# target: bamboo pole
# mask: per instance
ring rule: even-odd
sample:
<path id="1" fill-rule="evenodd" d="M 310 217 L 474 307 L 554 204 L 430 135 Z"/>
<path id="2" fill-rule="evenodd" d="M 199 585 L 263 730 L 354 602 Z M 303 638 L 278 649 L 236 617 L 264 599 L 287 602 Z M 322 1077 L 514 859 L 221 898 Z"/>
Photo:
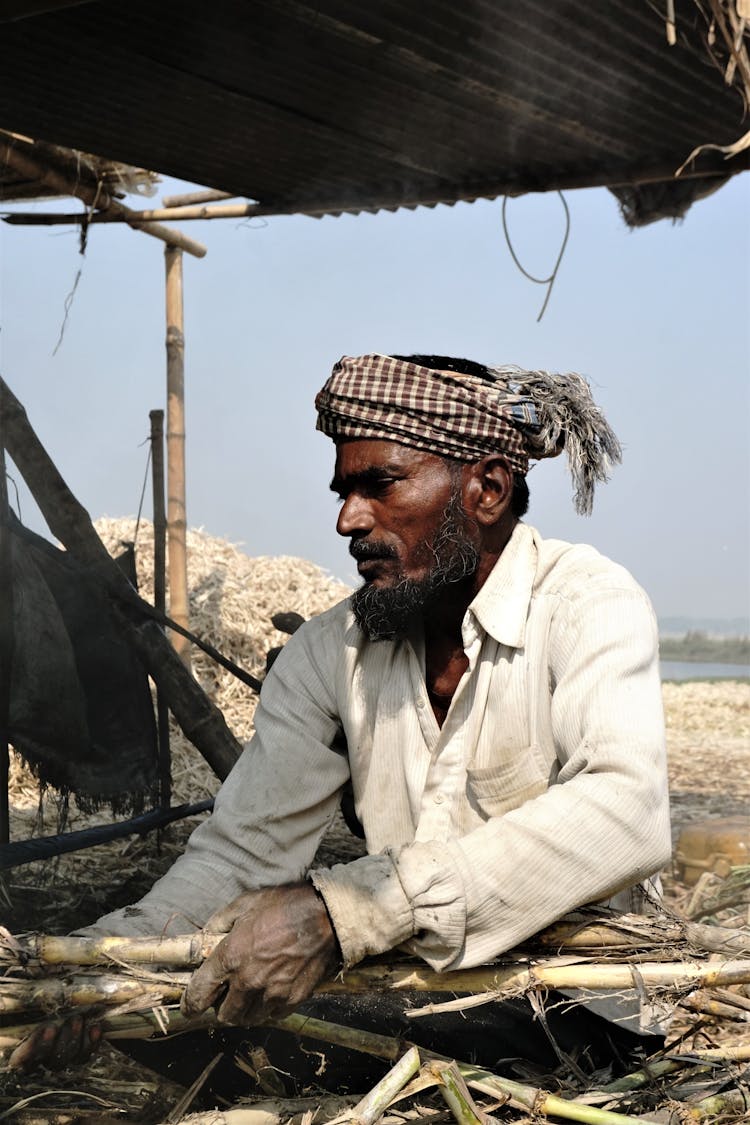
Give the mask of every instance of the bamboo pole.
<path id="1" fill-rule="evenodd" d="M 163 207 L 167 209 L 171 209 L 188 205 L 210 203 L 234 198 L 233 194 L 228 192 L 212 189 L 206 189 L 204 190 L 163 197 L 162 202 Z"/>
<path id="2" fill-rule="evenodd" d="M 138 605 L 139 601 L 125 576 L 110 557 L 96 532 L 86 511 L 69 489 L 29 423 L 26 412 L 0 377 L 0 415 L 4 417 L 6 448 L 25 480 L 51 531 L 74 557 L 88 567 L 121 602 Z M 135 618 L 118 609 L 116 601 L 112 604 L 122 629 L 157 686 L 164 692 L 173 714 L 186 736 L 201 753 L 221 780 L 225 779 L 241 752 L 241 747 L 230 731 L 222 714 L 188 672 L 156 623 L 141 616 Z"/>
<path id="3" fill-rule="evenodd" d="M 165 250 L 166 283 L 167 418 L 167 519 L 170 601 L 170 616 L 185 629 L 189 628 L 186 535 L 187 529 L 185 491 L 185 439 L 183 274 L 182 251 L 168 246 Z M 190 645 L 180 634 L 172 634 L 172 643 L 175 650 L 188 668 L 190 667 Z"/>
<path id="4" fill-rule="evenodd" d="M 150 435 L 151 447 L 154 552 L 154 606 L 161 613 L 166 613 L 166 574 L 165 570 L 166 536 L 166 518 L 164 494 L 164 411 L 156 409 L 149 412 L 151 427 Z M 159 800 L 162 808 L 168 808 L 171 803 L 171 763 L 168 708 L 163 692 L 157 688 L 157 732 L 159 752 Z"/>
<path id="5" fill-rule="evenodd" d="M 33 155 L 33 142 L 25 142 L 16 138 L 6 141 L 0 138 L 0 164 L 5 164 L 24 177 L 41 183 L 53 189 L 58 193 L 79 198 L 90 207 L 99 208 L 94 214 L 107 213 L 118 221 L 126 222 L 135 229 L 142 230 L 170 246 L 181 249 L 199 258 L 206 256 L 206 247 L 181 233 L 152 223 L 144 224 L 138 212 L 133 211 L 115 199 L 99 185 L 95 188 L 88 184 L 67 179 L 64 175 L 43 165 Z M 83 221 L 84 217 L 79 217 L 77 221 Z M 92 214 L 87 220 L 94 219 Z"/>

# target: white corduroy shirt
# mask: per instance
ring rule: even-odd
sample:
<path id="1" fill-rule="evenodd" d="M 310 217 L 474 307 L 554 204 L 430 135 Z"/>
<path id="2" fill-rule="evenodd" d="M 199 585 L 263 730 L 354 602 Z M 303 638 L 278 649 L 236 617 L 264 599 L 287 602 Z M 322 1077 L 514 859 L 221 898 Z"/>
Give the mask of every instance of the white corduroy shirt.
<path id="1" fill-rule="evenodd" d="M 421 637 L 368 643 L 345 601 L 302 627 L 286 646 L 263 687 L 253 737 L 217 797 L 214 814 L 192 835 L 185 853 L 140 903 L 100 919 L 95 929 L 111 933 L 186 932 L 244 890 L 310 877 L 325 899 L 347 964 L 403 943 L 439 971 L 483 964 L 579 905 L 606 899 L 652 876 L 670 858 L 670 832 L 656 622 L 646 595 L 627 572 L 590 547 L 543 539 L 532 527 L 519 522 L 494 569 L 465 614 L 462 637 L 469 662 L 441 729 L 427 699 Z M 350 773 L 369 854 L 327 870 L 308 870 Z M 638 908 L 631 890 L 617 905 Z"/>

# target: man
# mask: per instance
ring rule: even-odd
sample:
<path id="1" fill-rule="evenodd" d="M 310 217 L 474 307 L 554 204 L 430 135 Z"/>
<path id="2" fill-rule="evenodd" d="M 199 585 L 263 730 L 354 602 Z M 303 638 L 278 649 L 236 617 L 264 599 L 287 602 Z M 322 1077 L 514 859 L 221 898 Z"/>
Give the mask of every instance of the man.
<path id="1" fill-rule="evenodd" d="M 629 574 L 588 547 L 545 540 L 521 520 L 529 500 L 525 477 L 530 461 L 567 453 L 579 511 L 590 512 L 594 487 L 620 457 L 619 445 L 581 378 L 480 365 L 444 357 L 369 355 L 341 360 L 317 398 L 318 426 L 336 442 L 333 489 L 342 501 L 336 530 L 347 538 L 364 584 L 352 598 L 303 626 L 289 641 L 263 687 L 252 740 L 219 794 L 213 816 L 192 835 L 185 854 L 138 904 L 100 919 L 95 929 L 103 933 L 178 933 L 200 926 L 229 934 L 191 979 L 183 1005 L 189 1015 L 216 1005 L 220 1022 L 250 1025 L 298 1006 L 323 978 L 370 955 L 404 947 L 441 971 L 482 965 L 581 904 L 611 900 L 618 908 L 639 909 L 647 899 L 643 885 L 671 856 L 656 625 L 648 600 Z M 350 779 L 369 854 L 328 870 L 309 870 L 319 842 Z"/>

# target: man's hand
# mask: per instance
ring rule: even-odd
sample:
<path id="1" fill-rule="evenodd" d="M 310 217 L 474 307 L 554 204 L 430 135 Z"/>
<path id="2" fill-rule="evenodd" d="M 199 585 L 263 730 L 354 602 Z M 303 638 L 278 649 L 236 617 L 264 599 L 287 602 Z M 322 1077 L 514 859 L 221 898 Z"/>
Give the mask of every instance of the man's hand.
<path id="1" fill-rule="evenodd" d="M 80 1015 L 74 1015 L 41 1024 L 13 1051 L 8 1061 L 9 1068 L 28 1071 L 40 1066 L 57 1069 L 86 1062 L 96 1050 L 102 1038 L 102 1025 L 94 1019 L 87 1019 Z"/>
<path id="2" fill-rule="evenodd" d="M 216 1007 L 219 1021 L 226 1024 L 250 1026 L 264 1019 L 286 1015 L 311 995 L 316 985 L 337 970 L 340 960 L 338 943 L 323 901 L 309 882 L 246 892 L 209 919 L 204 928 L 208 932 L 231 931 L 191 978 L 182 1001 L 182 1011 L 187 1016 L 194 1016 L 212 1006 Z"/>

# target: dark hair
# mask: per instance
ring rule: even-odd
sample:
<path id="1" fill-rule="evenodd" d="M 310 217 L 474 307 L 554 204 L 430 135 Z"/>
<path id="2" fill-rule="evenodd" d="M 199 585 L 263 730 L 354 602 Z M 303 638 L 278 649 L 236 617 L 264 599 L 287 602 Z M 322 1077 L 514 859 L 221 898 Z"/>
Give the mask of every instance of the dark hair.
<path id="1" fill-rule="evenodd" d="M 463 358 L 435 355 L 416 355 L 394 355 L 393 358 L 412 363 L 435 370 L 448 370 L 465 374 L 491 382 L 493 378 L 486 365 Z M 530 499 L 529 490 L 525 475 L 514 471 L 511 501 L 511 512 L 515 517 L 520 519 L 527 513 Z"/>

